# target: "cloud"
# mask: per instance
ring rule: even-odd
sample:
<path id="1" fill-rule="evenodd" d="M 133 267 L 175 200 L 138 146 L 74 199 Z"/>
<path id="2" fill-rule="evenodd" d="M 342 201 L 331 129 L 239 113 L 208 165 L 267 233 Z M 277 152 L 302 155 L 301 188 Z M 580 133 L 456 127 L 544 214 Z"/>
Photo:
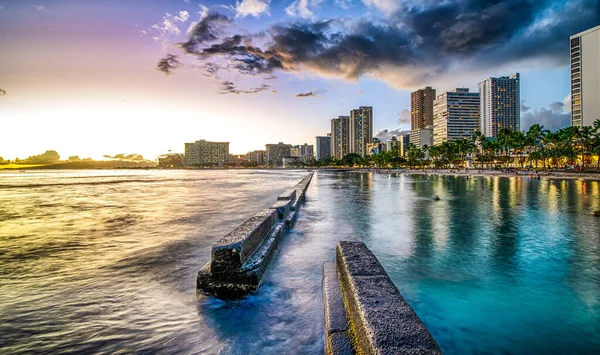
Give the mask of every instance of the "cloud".
<path id="1" fill-rule="evenodd" d="M 152 26 L 153 29 L 158 30 L 161 35 L 171 34 L 176 35 L 182 34 L 179 28 L 177 22 L 184 23 L 188 20 L 190 16 L 187 11 L 180 11 L 176 14 L 166 13 L 163 17 L 162 22 L 156 24 Z"/>
<path id="2" fill-rule="evenodd" d="M 322 94 L 326 92 L 326 90 L 322 89 L 320 90 L 316 90 L 300 93 L 296 94 L 295 97 L 299 98 L 314 97 L 318 97 Z"/>
<path id="3" fill-rule="evenodd" d="M 244 90 L 238 88 L 237 85 L 230 81 L 225 81 L 221 83 L 222 87 L 220 94 L 253 94 L 268 90 L 271 87 L 268 85 L 263 83 L 261 86 Z"/>
<path id="4" fill-rule="evenodd" d="M 4 7 L 4 5 L 0 5 L 0 12 Z"/>
<path id="5" fill-rule="evenodd" d="M 430 0 L 397 2 L 369 0 L 367 5 L 388 10 L 385 19 L 367 15 L 357 19 L 348 17 L 319 21 L 315 20 L 276 24 L 261 33 L 251 34 L 237 30 L 231 18 L 215 12 L 207 12 L 203 18 L 191 28 L 189 40 L 181 45 L 188 54 L 194 55 L 203 62 L 218 62 L 226 69 L 249 75 L 270 75 L 278 71 L 291 72 L 308 72 L 325 77 L 334 77 L 354 81 L 364 76 L 380 79 L 397 88 L 411 89 L 436 82 L 455 81 L 457 77 L 477 78 L 492 67 L 496 68 L 528 62 L 537 65 L 567 65 L 569 61 L 569 36 L 598 24 L 600 4 L 597 0 L 571 0 L 566 2 L 555 0 L 518 0 L 501 2 L 496 0 L 468 1 L 449 0 L 441 2 Z M 315 3 L 307 0 L 298 0 L 290 11 L 303 18 L 312 18 L 310 5 Z"/>
<path id="6" fill-rule="evenodd" d="M 400 8 L 400 2 L 396 0 L 362 0 L 363 3 L 368 7 L 374 7 L 385 13 L 392 13 Z"/>
<path id="7" fill-rule="evenodd" d="M 177 68 L 182 65 L 178 57 L 178 56 L 171 54 L 167 54 L 167 56 L 160 60 L 157 65 L 156 69 L 168 75 L 172 74 L 172 70 Z"/>
<path id="8" fill-rule="evenodd" d="M 570 113 L 571 111 L 571 93 L 569 93 L 563 100 L 563 110 L 566 112 Z"/>
<path id="9" fill-rule="evenodd" d="M 335 0 L 335 4 L 339 7 L 345 10 L 346 10 L 354 6 L 353 4 L 353 0 Z"/>
<path id="10" fill-rule="evenodd" d="M 316 97 L 317 95 L 317 94 L 311 91 L 311 92 L 300 93 L 296 94 L 296 97 L 300 98 L 309 97 Z"/>
<path id="11" fill-rule="evenodd" d="M 314 8 L 318 6 L 323 0 L 296 0 L 291 4 L 285 8 L 285 12 L 290 16 L 300 17 L 306 19 L 310 19 L 314 17 L 314 11 L 313 13 Z"/>
<path id="12" fill-rule="evenodd" d="M 410 134 L 410 130 L 403 130 L 397 129 L 393 130 L 383 129 L 385 130 L 378 131 L 374 136 L 382 141 L 386 141 L 392 138 L 392 137 L 396 137 L 405 134 Z"/>
<path id="13" fill-rule="evenodd" d="M 265 1 L 259 0 L 242 0 L 241 2 L 237 2 L 235 7 L 236 17 L 244 17 L 249 16 L 260 17 L 260 15 L 265 14 L 269 15 L 269 0 Z"/>
<path id="14" fill-rule="evenodd" d="M 44 5 L 33 5 L 33 8 L 38 11 L 42 11 L 46 12 L 50 14 L 52 14 L 52 12 L 47 9 Z"/>
<path id="15" fill-rule="evenodd" d="M 0 89 L 0 96 L 3 96 L 7 94 L 6 90 L 2 89 Z"/>
<path id="16" fill-rule="evenodd" d="M 571 116 L 569 112 L 565 112 L 563 102 L 553 102 L 549 104 L 547 108 L 542 108 L 530 111 L 530 108 L 525 106 L 524 101 L 521 102 L 521 130 L 527 131 L 531 125 L 536 124 L 536 123 L 544 126 L 544 128 L 554 131 L 571 125 Z"/>
<path id="17" fill-rule="evenodd" d="M 402 125 L 403 124 L 410 124 L 411 122 L 411 111 L 407 109 L 403 109 L 402 111 L 398 113 L 398 124 Z"/>

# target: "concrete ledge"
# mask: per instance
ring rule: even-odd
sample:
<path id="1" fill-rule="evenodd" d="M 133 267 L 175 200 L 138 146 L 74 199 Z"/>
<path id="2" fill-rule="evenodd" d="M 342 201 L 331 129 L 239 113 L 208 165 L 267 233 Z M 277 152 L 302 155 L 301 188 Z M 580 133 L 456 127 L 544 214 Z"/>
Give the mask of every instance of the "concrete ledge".
<path id="1" fill-rule="evenodd" d="M 296 189 L 294 188 L 287 190 L 277 198 L 278 201 L 283 200 L 294 200 L 296 197 Z"/>
<path id="2" fill-rule="evenodd" d="M 376 258 L 362 242 L 341 242 L 337 245 L 336 254 L 336 268 L 349 328 L 347 333 L 350 337 L 355 352 L 362 354 L 441 354 L 440 348 L 416 314 L 404 299 Z M 324 265 L 324 295 L 334 294 L 326 288 L 331 288 L 333 284 L 325 284 L 325 277 L 331 278 L 331 266 Z M 326 307 L 332 307 L 330 302 L 324 302 Z M 328 349 L 332 339 L 326 342 Z M 329 331 L 326 327 L 326 336 L 330 336 Z M 330 271 L 325 273 L 325 267 Z M 328 316 L 326 311 L 326 326 Z"/>
<path id="3" fill-rule="evenodd" d="M 291 200 L 279 200 L 269 208 L 276 210 L 278 215 L 278 219 L 284 219 L 289 213 L 291 209 L 291 206 L 293 201 Z"/>
<path id="4" fill-rule="evenodd" d="M 234 273 L 241 268 L 244 262 L 253 254 L 263 241 L 265 237 L 278 220 L 278 211 L 275 209 L 268 209 L 260 212 L 246 221 L 213 245 L 211 252 L 211 273 L 227 274 Z"/>
<path id="5" fill-rule="evenodd" d="M 326 262 L 323 266 L 323 275 L 322 282 L 325 325 L 325 336 L 326 354 L 334 355 L 355 354 L 348 331 L 348 321 L 342 295 L 337 273 L 335 262 Z"/>
<path id="6" fill-rule="evenodd" d="M 197 276 L 197 289 L 201 293 L 223 299 L 236 299 L 256 291 L 259 287 L 266 272 L 277 252 L 286 230 L 292 226 L 297 216 L 298 198 L 298 189 L 295 187 L 280 195 L 276 203 L 269 208 L 261 211 L 243 223 L 212 246 L 211 253 L 211 261 L 202 267 Z M 300 182 L 305 184 L 303 192 L 311 181 L 312 173 Z"/>

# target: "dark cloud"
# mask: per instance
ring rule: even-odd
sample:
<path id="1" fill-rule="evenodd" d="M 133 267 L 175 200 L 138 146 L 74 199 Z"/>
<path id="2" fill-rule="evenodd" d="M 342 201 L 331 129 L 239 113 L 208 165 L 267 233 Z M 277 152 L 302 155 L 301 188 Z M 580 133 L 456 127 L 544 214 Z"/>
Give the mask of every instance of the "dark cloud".
<path id="1" fill-rule="evenodd" d="M 0 96 L 3 96 L 7 94 L 7 92 L 5 90 L 1 89 L 0 90 Z"/>
<path id="2" fill-rule="evenodd" d="M 171 74 L 172 70 L 179 67 L 181 63 L 176 55 L 171 54 L 167 54 L 167 56 L 162 59 L 158 62 L 157 67 L 156 69 L 168 75 Z"/>
<path id="3" fill-rule="evenodd" d="M 385 129 L 381 131 L 378 131 L 374 136 L 382 141 L 386 141 L 392 138 L 392 137 L 396 137 L 400 135 L 406 134 L 410 134 L 410 130 L 402 130 L 398 129 L 392 130 Z"/>
<path id="4" fill-rule="evenodd" d="M 531 111 L 529 107 L 526 107 L 523 100 L 521 106 L 521 130 L 527 131 L 531 125 L 536 124 L 536 123 L 544 126 L 544 128 L 554 131 L 571 125 L 571 114 L 563 111 L 564 104 L 561 102 L 553 102 L 549 104 L 547 108 L 542 108 Z M 525 106 L 525 110 L 522 110 Z"/>
<path id="5" fill-rule="evenodd" d="M 225 81 L 221 83 L 222 87 L 220 93 L 221 94 L 253 94 L 268 90 L 270 86 L 266 84 L 262 84 L 260 87 L 251 88 L 247 90 L 243 90 L 237 87 L 237 85 L 230 81 Z"/>
<path id="6" fill-rule="evenodd" d="M 309 97 L 316 97 L 317 95 L 316 93 L 312 92 L 307 92 L 303 93 L 300 93 L 296 94 L 296 97 L 300 98 Z"/>
<path id="7" fill-rule="evenodd" d="M 322 75 L 356 79 L 364 75 L 373 75 L 399 87 L 422 85 L 444 76 L 453 77 L 480 69 L 532 59 L 555 65 L 567 65 L 569 60 L 569 36 L 600 23 L 600 3 L 596 0 L 449 0 L 445 1 L 409 2 L 397 11 L 380 20 L 364 17 L 360 19 L 343 18 L 318 22 L 299 22 L 275 25 L 259 35 L 240 34 L 224 36 L 225 29 L 232 30 L 232 19 L 217 13 L 210 13 L 194 26 L 188 41 L 180 45 L 187 53 L 195 55 L 204 62 L 225 62 L 227 69 L 250 75 L 270 75 L 277 71 L 296 71 L 309 70 Z"/>
<path id="8" fill-rule="evenodd" d="M 212 42 L 218 39 L 223 28 L 231 24 L 232 20 L 226 16 L 215 12 L 209 12 L 201 20 L 194 24 L 188 34 L 189 40 L 180 45 L 189 53 L 196 53 L 198 48 L 196 48 L 208 42 Z"/>

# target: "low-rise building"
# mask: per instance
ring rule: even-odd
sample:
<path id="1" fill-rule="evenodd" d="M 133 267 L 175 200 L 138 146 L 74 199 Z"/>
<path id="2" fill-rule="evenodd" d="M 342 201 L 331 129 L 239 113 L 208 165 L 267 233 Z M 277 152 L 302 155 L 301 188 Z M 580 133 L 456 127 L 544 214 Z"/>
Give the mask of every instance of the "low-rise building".
<path id="1" fill-rule="evenodd" d="M 272 166 L 281 166 L 283 162 L 283 157 L 291 157 L 291 151 L 292 145 L 288 144 L 284 144 L 282 141 L 277 144 L 265 144 L 266 150 L 266 164 Z"/>
<path id="2" fill-rule="evenodd" d="M 229 159 L 229 142 L 212 142 L 204 140 L 199 140 L 192 143 L 185 143 L 185 165 L 189 166 L 206 165 L 218 165 L 228 161 Z"/>
<path id="3" fill-rule="evenodd" d="M 246 154 L 246 161 L 248 162 L 255 163 L 258 165 L 265 165 L 266 159 L 266 150 L 256 150 L 250 152 Z"/>

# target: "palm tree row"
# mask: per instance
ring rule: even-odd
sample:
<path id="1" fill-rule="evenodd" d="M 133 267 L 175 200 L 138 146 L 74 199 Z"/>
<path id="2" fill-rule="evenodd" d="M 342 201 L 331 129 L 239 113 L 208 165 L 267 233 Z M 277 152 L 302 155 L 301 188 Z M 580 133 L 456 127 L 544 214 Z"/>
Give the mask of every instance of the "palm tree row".
<path id="1" fill-rule="evenodd" d="M 420 148 L 412 144 L 407 147 L 404 156 L 400 156 L 398 147 L 394 147 L 391 151 L 382 152 L 369 156 L 362 157 L 356 154 L 348 154 L 339 160 L 331 159 L 313 163 L 317 166 L 332 166 L 397 167 L 402 166 L 411 168 L 433 166 L 438 168 L 451 167 L 464 167 L 467 161 L 471 161 L 482 168 L 508 167 L 516 162 L 519 167 L 523 168 L 526 164 L 537 169 L 540 163 L 544 169 L 549 168 L 562 168 L 579 164 L 583 170 L 587 163 L 600 155 L 600 119 L 595 121 L 593 126 L 577 127 L 573 126 L 564 128 L 554 132 L 544 129 L 544 125 L 536 124 L 532 125 L 527 132 L 514 131 L 510 128 L 502 128 L 495 139 L 485 138 L 480 132 L 476 132 L 470 139 L 464 139 L 447 142 L 432 147 L 424 146 Z"/>

